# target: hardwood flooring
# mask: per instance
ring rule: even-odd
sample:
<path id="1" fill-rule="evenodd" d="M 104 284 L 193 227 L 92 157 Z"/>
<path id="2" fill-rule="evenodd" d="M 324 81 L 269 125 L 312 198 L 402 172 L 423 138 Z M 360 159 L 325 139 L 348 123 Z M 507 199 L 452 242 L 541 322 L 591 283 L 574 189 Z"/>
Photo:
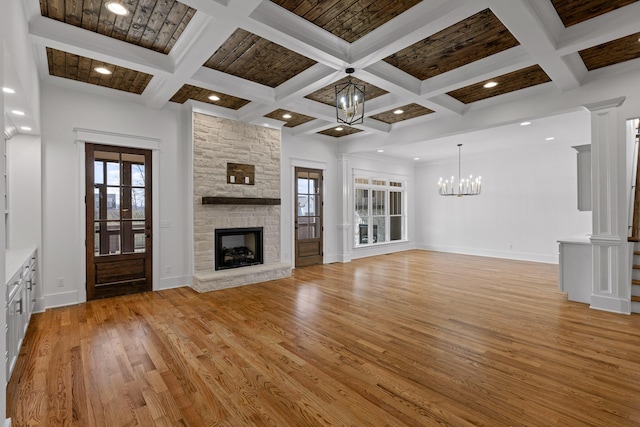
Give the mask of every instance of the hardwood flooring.
<path id="1" fill-rule="evenodd" d="M 423 251 L 412 251 L 342 263 L 296 269 L 291 278 L 203 294 L 184 288 L 112 298 L 53 310 L 34 316 L 8 388 L 8 413 L 15 426 L 552 426 L 640 426 L 640 318 L 591 310 L 586 305 L 566 301 L 566 295 L 557 290 L 557 266 Z"/>

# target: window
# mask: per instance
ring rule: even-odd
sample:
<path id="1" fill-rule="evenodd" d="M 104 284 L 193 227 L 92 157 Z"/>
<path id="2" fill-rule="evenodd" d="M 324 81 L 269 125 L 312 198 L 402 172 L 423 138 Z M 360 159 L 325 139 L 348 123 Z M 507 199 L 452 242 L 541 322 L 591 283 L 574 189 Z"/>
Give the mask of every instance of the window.
<path id="1" fill-rule="evenodd" d="M 361 246 L 405 239 L 404 186 L 403 182 L 380 179 L 372 179 L 357 177 L 355 181 L 355 246 Z"/>

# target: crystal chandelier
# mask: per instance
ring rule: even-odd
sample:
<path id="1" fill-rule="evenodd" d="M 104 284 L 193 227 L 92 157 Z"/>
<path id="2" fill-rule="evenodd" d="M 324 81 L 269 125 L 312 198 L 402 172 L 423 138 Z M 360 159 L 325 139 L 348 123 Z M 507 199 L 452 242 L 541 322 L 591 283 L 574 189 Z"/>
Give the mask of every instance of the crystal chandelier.
<path id="1" fill-rule="evenodd" d="M 351 74 L 356 70 L 347 67 L 346 72 L 349 76 L 348 81 L 345 83 L 335 85 L 336 107 L 337 122 L 349 125 L 363 123 L 364 115 L 365 85 L 352 82 Z"/>
<path id="2" fill-rule="evenodd" d="M 474 178 L 470 175 L 466 180 L 461 178 L 461 150 L 462 144 L 458 144 L 458 155 L 459 159 L 458 164 L 458 175 L 459 181 L 456 185 L 456 183 L 453 175 L 450 181 L 448 180 L 443 181 L 443 178 L 440 178 L 438 184 L 438 190 L 440 195 L 445 196 L 458 196 L 456 197 L 480 195 L 482 186 L 481 181 L 481 177 Z"/>

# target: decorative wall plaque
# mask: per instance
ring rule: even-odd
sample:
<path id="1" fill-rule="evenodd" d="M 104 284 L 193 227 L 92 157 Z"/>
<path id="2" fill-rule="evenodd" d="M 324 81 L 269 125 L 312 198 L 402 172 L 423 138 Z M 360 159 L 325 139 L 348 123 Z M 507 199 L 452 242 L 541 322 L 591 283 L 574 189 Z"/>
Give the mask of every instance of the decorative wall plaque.
<path id="1" fill-rule="evenodd" d="M 255 166 L 253 165 L 232 163 L 227 163 L 227 183 L 231 184 L 254 185 L 255 183 L 254 177 L 255 173 Z"/>

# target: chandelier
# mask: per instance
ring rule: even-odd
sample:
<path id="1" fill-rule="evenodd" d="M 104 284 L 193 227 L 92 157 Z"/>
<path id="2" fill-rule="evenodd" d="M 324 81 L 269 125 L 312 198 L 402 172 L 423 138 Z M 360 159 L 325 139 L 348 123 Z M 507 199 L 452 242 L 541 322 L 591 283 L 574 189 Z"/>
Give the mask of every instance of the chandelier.
<path id="1" fill-rule="evenodd" d="M 349 125 L 356 124 L 362 124 L 364 119 L 365 84 L 353 83 L 351 75 L 355 70 L 347 67 L 346 72 L 349 75 L 348 82 L 335 85 L 336 105 L 336 110 L 337 122 Z"/>
<path id="2" fill-rule="evenodd" d="M 438 184 L 438 190 L 440 195 L 445 196 L 458 196 L 456 197 L 479 195 L 481 192 L 481 177 L 474 178 L 470 175 L 466 180 L 461 178 L 461 150 L 462 144 L 458 144 L 458 155 L 459 159 L 458 164 L 458 174 L 459 182 L 456 184 L 454 177 L 452 176 L 450 181 L 446 179 L 443 183 L 443 178 L 440 178 Z"/>

